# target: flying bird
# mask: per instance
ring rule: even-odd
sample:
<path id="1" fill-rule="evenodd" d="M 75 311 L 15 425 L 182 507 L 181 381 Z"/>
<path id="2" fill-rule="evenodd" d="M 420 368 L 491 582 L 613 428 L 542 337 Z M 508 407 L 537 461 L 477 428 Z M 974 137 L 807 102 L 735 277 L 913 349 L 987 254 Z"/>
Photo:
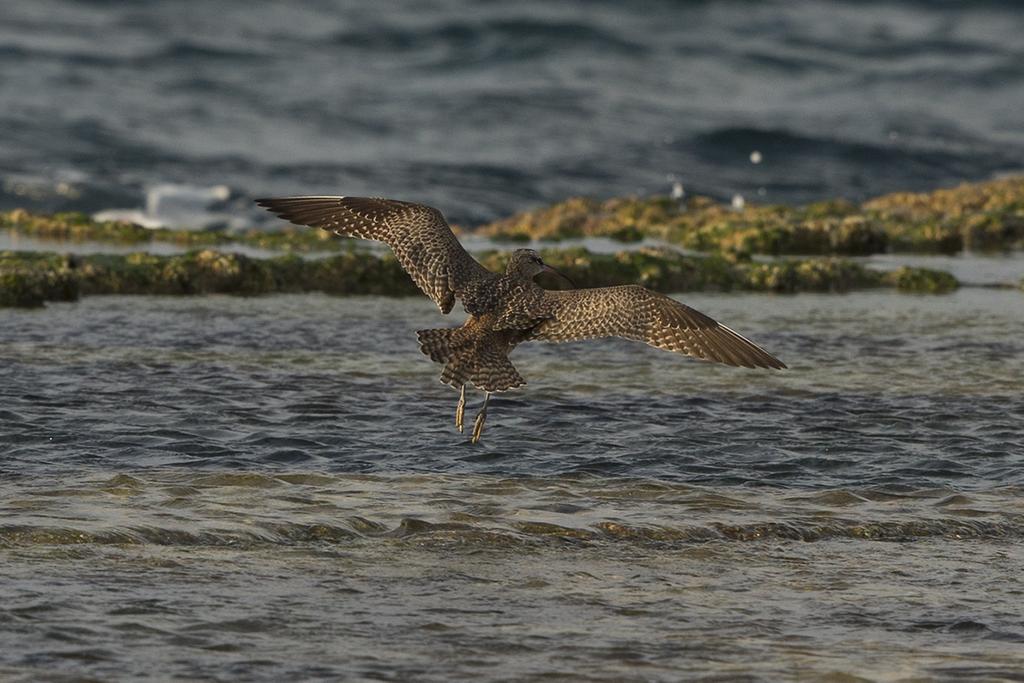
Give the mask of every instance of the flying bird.
<path id="1" fill-rule="evenodd" d="M 515 249 L 504 273 L 492 272 L 475 260 L 459 243 L 440 211 L 426 205 L 381 198 L 329 196 L 301 196 L 255 200 L 258 205 L 293 223 L 328 230 L 340 235 L 380 241 L 388 245 L 417 286 L 447 315 L 459 300 L 469 317 L 461 327 L 417 331 L 421 351 L 443 367 L 439 380 L 460 391 L 455 417 L 456 428 L 463 432 L 467 383 L 486 393 L 470 439 L 476 444 L 481 436 L 491 395 L 527 384 L 508 358 L 510 352 L 520 343 L 531 341 L 565 342 L 611 336 L 641 341 L 658 348 L 732 366 L 783 369 L 787 365 L 746 338 L 704 314 L 670 298 L 637 285 L 551 291 L 536 285 L 533 278 L 545 271 L 556 273 L 533 249 Z"/>

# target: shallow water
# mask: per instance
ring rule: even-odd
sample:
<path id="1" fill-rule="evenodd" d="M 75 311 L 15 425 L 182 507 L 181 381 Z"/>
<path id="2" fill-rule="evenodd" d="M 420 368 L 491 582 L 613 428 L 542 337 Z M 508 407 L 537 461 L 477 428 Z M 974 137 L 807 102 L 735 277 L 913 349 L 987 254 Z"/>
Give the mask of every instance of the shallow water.
<path id="1" fill-rule="evenodd" d="M 1024 618 L 1020 614 L 1024 528 L 1024 296 L 1014 291 L 965 290 L 939 298 L 868 292 L 845 296 L 686 295 L 685 300 L 760 342 L 791 364 L 785 373 L 743 371 L 693 361 L 623 341 L 519 348 L 513 357 L 530 386 L 493 400 L 483 445 L 471 446 L 451 426 L 456 393 L 436 382 L 436 370 L 415 348 L 414 330 L 445 323 L 426 300 L 310 296 L 175 298 L 97 297 L 35 311 L 0 310 L 0 591 L 0 674 L 18 681 L 63 673 L 104 679 L 163 675 L 217 680 L 344 677 L 373 680 L 531 679 L 670 680 L 702 674 L 733 678 L 1018 679 L 1024 675 Z"/>
<path id="2" fill-rule="evenodd" d="M 881 254 L 865 257 L 859 260 L 874 268 L 889 270 L 905 265 L 941 270 L 952 274 L 962 285 L 979 286 L 1017 286 L 1024 281 L 1024 261 L 1020 252 L 992 253 L 979 254 L 965 251 L 954 255 Z"/>
<path id="3" fill-rule="evenodd" d="M 50 252 L 64 254 L 126 254 L 144 252 L 160 255 L 184 254 L 204 247 L 157 241 L 136 243 L 123 243 L 86 240 L 70 240 L 59 238 L 39 238 L 20 234 L 14 230 L 0 230 L 0 251 L 31 252 Z M 236 242 L 212 247 L 220 251 L 242 254 L 254 258 L 267 258 L 279 255 L 283 252 L 254 247 Z M 325 252 L 333 255 L 338 252 Z"/>

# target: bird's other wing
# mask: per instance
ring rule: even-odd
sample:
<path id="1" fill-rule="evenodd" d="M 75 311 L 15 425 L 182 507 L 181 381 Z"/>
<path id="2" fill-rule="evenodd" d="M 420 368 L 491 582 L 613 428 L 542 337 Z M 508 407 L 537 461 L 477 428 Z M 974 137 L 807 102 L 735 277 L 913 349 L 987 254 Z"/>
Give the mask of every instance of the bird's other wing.
<path id="1" fill-rule="evenodd" d="M 562 342 L 609 336 L 616 336 L 644 342 L 655 347 L 733 366 L 784 369 L 786 365 L 757 345 L 709 317 L 668 297 L 635 285 L 545 292 L 543 307 L 547 318 L 531 331 L 531 339 Z"/>
<path id="2" fill-rule="evenodd" d="M 420 289 L 437 304 L 443 313 L 451 312 L 456 297 L 464 300 L 467 285 L 475 280 L 494 276 L 463 248 L 440 212 L 432 207 L 401 201 L 378 198 L 327 196 L 300 196 L 293 197 L 257 199 L 256 203 L 282 218 L 296 224 L 320 228 L 342 235 L 384 242 L 391 248 L 399 262 Z"/>

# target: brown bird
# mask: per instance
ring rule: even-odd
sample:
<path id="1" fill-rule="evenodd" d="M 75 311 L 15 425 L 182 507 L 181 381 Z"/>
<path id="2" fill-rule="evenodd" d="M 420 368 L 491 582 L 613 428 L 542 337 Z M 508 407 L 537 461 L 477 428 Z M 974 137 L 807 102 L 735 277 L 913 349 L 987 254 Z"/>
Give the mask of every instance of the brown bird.
<path id="1" fill-rule="evenodd" d="M 464 249 L 439 211 L 425 205 L 380 198 L 321 196 L 256 199 L 258 205 L 293 223 L 329 230 L 339 235 L 386 242 L 418 287 L 447 315 L 458 298 L 469 317 L 461 327 L 417 331 L 421 351 L 444 366 L 439 380 L 460 390 L 455 419 L 458 430 L 463 431 L 466 383 L 486 392 L 484 402 L 475 420 L 472 442 L 480 440 L 490 395 L 527 384 L 507 357 L 519 343 L 533 340 L 566 342 L 614 335 L 702 359 L 741 367 L 784 369 L 785 364 L 749 340 L 711 318 L 668 297 L 636 285 L 557 291 L 544 290 L 533 281 L 542 271 L 558 272 L 546 265 L 535 251 L 521 248 L 513 252 L 505 273 L 495 273 L 485 268 Z"/>

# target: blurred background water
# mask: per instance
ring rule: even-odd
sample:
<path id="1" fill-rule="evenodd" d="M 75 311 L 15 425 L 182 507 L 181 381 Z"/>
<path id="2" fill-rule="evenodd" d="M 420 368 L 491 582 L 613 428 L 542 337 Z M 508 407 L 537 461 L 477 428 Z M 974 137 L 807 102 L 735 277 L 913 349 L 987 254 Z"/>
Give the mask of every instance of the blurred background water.
<path id="1" fill-rule="evenodd" d="M 761 343 L 791 365 L 785 373 L 751 372 L 704 364 L 620 340 L 522 348 L 513 357 L 530 385 L 493 401 L 483 444 L 472 447 L 452 426 L 455 397 L 415 346 L 414 330 L 448 324 L 427 299 L 276 297 L 93 297 L 31 311 L 0 309 L 0 680 L 765 680 L 1024 680 L 1024 543 L 1024 296 L 996 285 L 1020 281 L 1021 258 L 1011 254 L 897 258 L 953 270 L 969 287 L 939 298 L 873 291 L 838 295 L 685 294 L 680 297 Z M 1021 170 L 1024 146 L 1024 12 L 1012 2 L 492 2 L 298 3 L 5 0 L 0 9 L 0 209 L 79 210 L 183 226 L 274 224 L 250 205 L 254 195 L 321 192 L 394 196 L 428 202 L 469 225 L 577 194 L 607 196 L 685 191 L 782 203 L 924 189 Z M 116 250 L 111 245 L 34 242 L 18 248 Z M 898 257 L 875 255 L 867 262 L 884 267 Z"/>
<path id="2" fill-rule="evenodd" d="M 180 225 L 264 221 L 247 200 L 266 192 L 374 194 L 420 200 L 441 207 L 452 220 L 470 225 L 580 193 L 599 197 L 669 192 L 674 184 L 723 199 L 739 194 L 761 201 L 796 202 L 841 196 L 854 200 L 894 190 L 923 190 L 1021 168 L 1024 148 L 1024 15 L 1016 2 L 893 2 L 800 0 L 793 2 L 488 2 L 408 0 L 377 8 L 354 2 L 258 3 L 238 1 L 133 3 L 57 0 L 5 0 L 0 12 L 0 208 L 139 210 L 185 186 L 188 210 L 167 209 L 167 219 Z"/>

